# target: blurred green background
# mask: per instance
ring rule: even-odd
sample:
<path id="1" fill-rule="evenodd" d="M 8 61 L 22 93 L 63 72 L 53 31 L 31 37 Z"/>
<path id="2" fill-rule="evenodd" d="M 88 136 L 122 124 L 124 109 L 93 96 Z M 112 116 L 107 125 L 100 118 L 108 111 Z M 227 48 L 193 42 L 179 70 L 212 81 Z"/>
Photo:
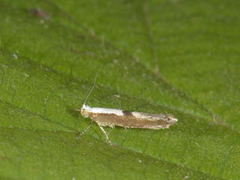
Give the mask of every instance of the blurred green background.
<path id="1" fill-rule="evenodd" d="M 40 179 L 68 179 L 72 180 L 85 179 L 202 179 L 239 179 L 240 175 L 240 71 L 240 43 L 239 38 L 240 26 L 239 1 L 231 0 L 195 0 L 105 0 L 101 1 L 91 0 L 28 0 L 0 0 L 0 179 Z M 172 113 L 180 120 L 168 130 L 149 130 L 114 128 L 106 128 L 113 145 L 106 143 L 103 135 L 95 123 L 84 135 L 79 135 L 90 123 L 90 119 L 84 119 L 73 109 L 80 108 L 97 75 L 96 86 L 88 101 L 91 106 L 116 108 L 153 113 Z"/>

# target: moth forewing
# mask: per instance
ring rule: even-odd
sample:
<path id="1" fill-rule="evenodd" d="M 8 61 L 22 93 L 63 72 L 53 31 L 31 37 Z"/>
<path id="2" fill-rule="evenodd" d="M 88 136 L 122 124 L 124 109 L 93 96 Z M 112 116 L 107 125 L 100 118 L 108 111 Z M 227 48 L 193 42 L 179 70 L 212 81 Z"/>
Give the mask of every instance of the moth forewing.
<path id="1" fill-rule="evenodd" d="M 92 107 L 83 104 L 82 108 L 77 111 L 80 111 L 82 116 L 86 118 L 90 118 L 99 125 L 100 129 L 102 130 L 105 135 L 107 140 L 110 142 L 107 134 L 103 128 L 101 128 L 106 126 L 110 127 L 119 126 L 119 127 L 128 128 L 151 129 L 155 130 L 157 129 L 161 129 L 168 128 L 172 125 L 176 123 L 178 121 L 173 115 L 167 114 L 152 114 L 140 112 L 135 112 L 127 111 L 119 109 L 106 108 Z"/>

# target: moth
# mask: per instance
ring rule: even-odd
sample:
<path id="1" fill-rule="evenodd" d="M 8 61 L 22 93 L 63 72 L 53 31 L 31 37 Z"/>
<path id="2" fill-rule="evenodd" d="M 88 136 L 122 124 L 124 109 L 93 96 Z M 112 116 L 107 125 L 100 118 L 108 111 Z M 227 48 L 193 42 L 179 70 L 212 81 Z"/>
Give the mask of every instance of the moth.
<path id="1" fill-rule="evenodd" d="M 179 120 L 170 114 L 153 114 L 141 112 L 134 112 L 118 109 L 109 108 L 95 107 L 91 107 L 87 105 L 86 104 L 87 99 L 91 93 L 95 85 L 94 81 L 94 85 L 90 91 L 86 99 L 84 104 L 82 105 L 81 109 L 77 109 L 75 110 L 79 111 L 84 118 L 89 118 L 96 123 L 104 134 L 108 142 L 111 143 L 107 134 L 103 127 L 107 126 L 112 128 L 116 126 L 126 128 L 151 129 L 153 130 L 162 129 L 169 128 L 169 127 L 174 124 Z"/>

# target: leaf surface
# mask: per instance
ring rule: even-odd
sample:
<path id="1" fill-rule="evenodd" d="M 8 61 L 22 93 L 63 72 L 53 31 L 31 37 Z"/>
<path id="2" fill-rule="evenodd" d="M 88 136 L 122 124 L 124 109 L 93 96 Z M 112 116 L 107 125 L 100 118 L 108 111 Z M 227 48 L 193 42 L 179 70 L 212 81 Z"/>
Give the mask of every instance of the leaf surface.
<path id="1" fill-rule="evenodd" d="M 0 177 L 7 179 L 172 179 L 238 179 L 240 164 L 239 121 L 240 73 L 238 33 L 240 29 L 238 7 L 239 3 L 235 1 L 180 1 L 176 0 L 166 1 L 95 1 L 31 0 L 27 2 L 22 0 L 17 1 L 1 0 L 0 5 L 1 26 L 0 34 Z M 94 123 L 86 133 L 80 134 L 90 125 L 90 119 L 84 119 L 73 109 L 80 108 L 94 82 L 97 75 L 96 87 L 87 102 L 90 106 L 116 108 L 153 113 L 173 113 L 179 120 L 177 124 L 166 130 L 149 130 L 114 128 L 106 128 L 113 145 L 107 143 L 98 127 Z"/>

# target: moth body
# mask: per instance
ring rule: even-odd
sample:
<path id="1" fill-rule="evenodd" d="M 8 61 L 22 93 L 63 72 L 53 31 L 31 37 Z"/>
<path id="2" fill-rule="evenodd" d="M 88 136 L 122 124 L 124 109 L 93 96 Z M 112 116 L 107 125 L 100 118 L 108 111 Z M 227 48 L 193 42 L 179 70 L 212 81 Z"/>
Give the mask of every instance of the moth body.
<path id="1" fill-rule="evenodd" d="M 117 126 L 125 128 L 132 128 L 153 129 L 160 129 L 169 128 L 169 127 L 177 122 L 177 119 L 173 116 L 169 114 L 152 114 L 140 112 L 134 112 L 117 109 L 107 108 L 91 107 L 84 104 L 81 109 L 81 115 L 86 118 L 90 118 L 94 121 L 100 126 L 105 126 L 112 127 Z"/>
<path id="2" fill-rule="evenodd" d="M 172 125 L 176 123 L 178 121 L 173 115 L 167 114 L 154 114 L 139 112 L 134 112 L 118 109 L 109 108 L 91 107 L 87 105 L 86 104 L 88 98 L 92 92 L 94 88 L 96 81 L 96 76 L 95 79 L 94 84 L 93 86 L 89 92 L 81 109 L 77 109 L 77 111 L 80 111 L 82 116 L 86 118 L 91 118 L 94 122 L 98 123 L 97 124 L 104 134 L 108 142 L 111 144 L 111 142 L 106 132 L 103 127 L 107 126 L 112 128 L 116 126 L 126 128 L 152 129 L 154 130 L 159 129 L 163 129 L 168 128 Z"/>

